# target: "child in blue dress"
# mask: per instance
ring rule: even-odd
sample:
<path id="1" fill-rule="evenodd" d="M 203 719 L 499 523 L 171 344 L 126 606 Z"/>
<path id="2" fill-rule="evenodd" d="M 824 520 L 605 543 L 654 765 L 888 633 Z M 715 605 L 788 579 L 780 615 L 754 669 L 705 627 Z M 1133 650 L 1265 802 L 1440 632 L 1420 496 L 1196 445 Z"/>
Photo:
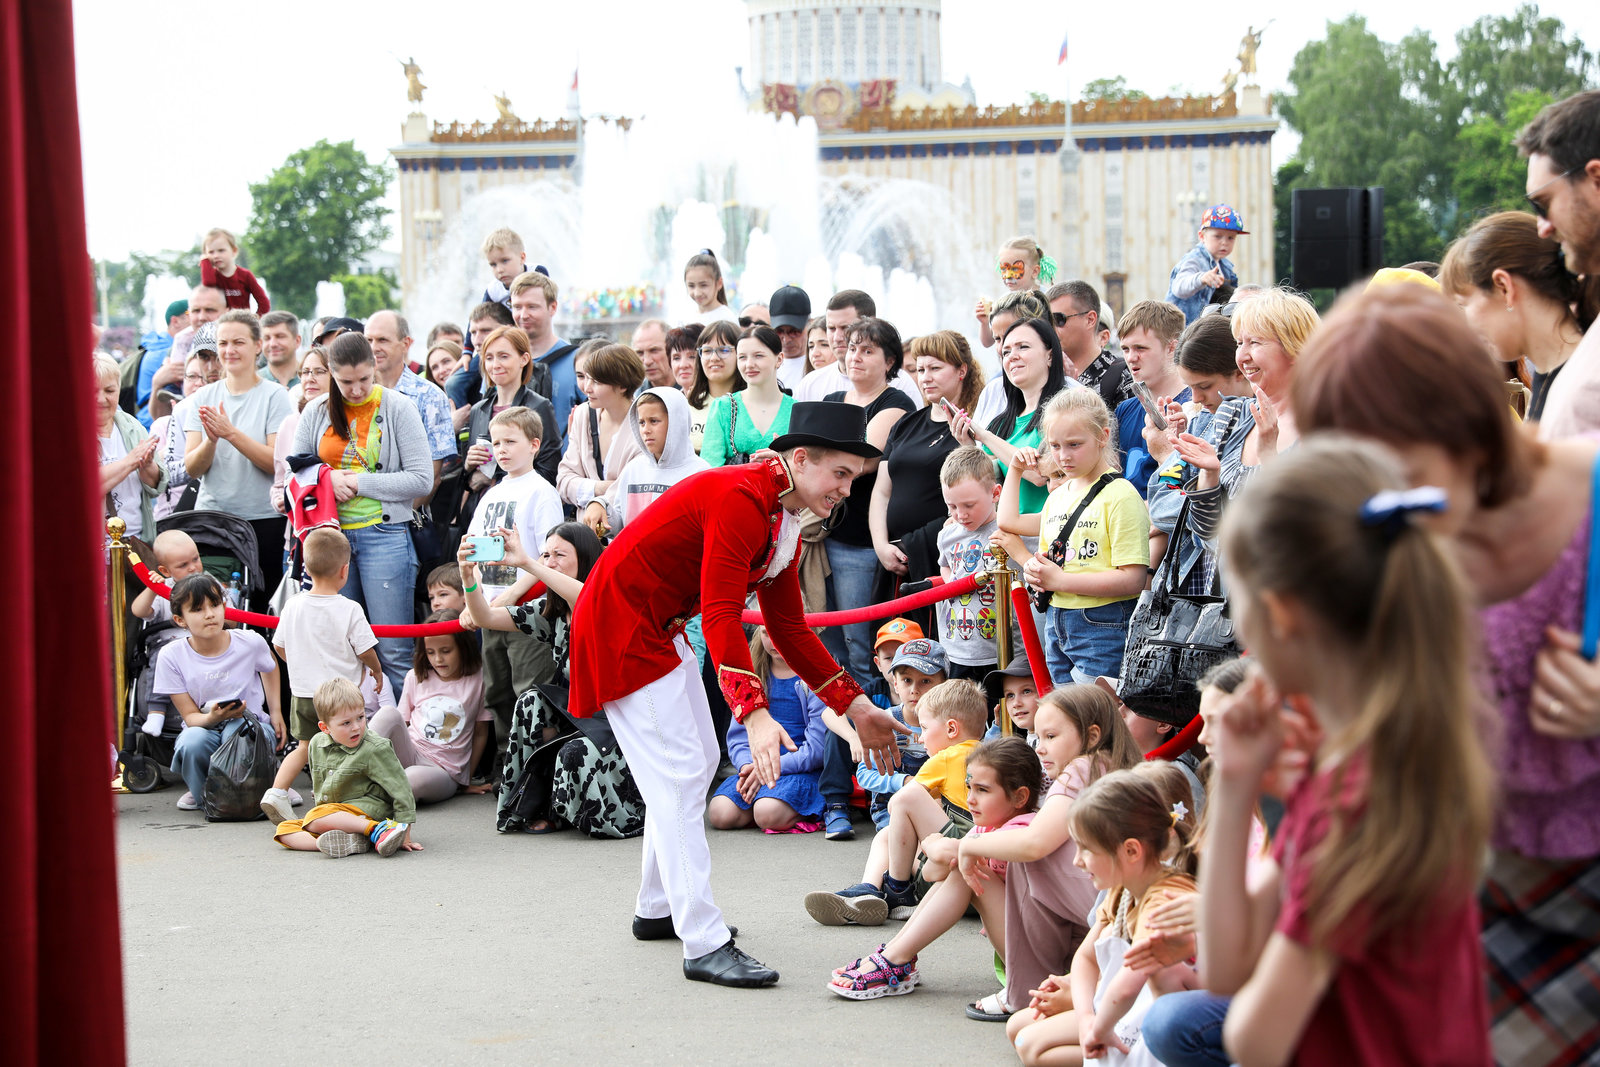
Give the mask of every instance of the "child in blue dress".
<path id="1" fill-rule="evenodd" d="M 746 728 L 736 721 L 729 726 L 726 740 L 730 760 L 739 773 L 723 781 L 707 808 L 712 828 L 728 830 L 757 826 L 770 833 L 810 833 L 820 829 L 824 805 L 820 784 L 826 730 L 822 716 L 826 706 L 799 679 L 774 646 L 764 627 L 759 627 L 749 643 L 754 671 L 763 678 L 770 704 L 770 714 L 796 744 L 796 750 L 780 754 L 780 775 L 775 785 L 762 787 L 754 771 Z"/>

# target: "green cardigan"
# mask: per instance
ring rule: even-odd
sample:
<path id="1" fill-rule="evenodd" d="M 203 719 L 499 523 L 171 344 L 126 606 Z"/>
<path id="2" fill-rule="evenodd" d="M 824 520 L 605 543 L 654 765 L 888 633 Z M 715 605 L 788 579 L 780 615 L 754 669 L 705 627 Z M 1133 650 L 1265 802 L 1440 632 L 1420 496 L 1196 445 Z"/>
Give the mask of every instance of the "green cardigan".
<path id="1" fill-rule="evenodd" d="M 788 433 L 791 410 L 794 402 L 792 396 L 785 394 L 771 425 L 764 434 L 758 431 L 745 407 L 741 403 L 733 436 L 736 449 L 729 450 L 730 399 L 739 397 L 737 392 L 710 401 L 700 451 L 701 456 L 712 468 L 728 464 L 735 452 L 749 453 L 770 446 L 774 439 Z"/>

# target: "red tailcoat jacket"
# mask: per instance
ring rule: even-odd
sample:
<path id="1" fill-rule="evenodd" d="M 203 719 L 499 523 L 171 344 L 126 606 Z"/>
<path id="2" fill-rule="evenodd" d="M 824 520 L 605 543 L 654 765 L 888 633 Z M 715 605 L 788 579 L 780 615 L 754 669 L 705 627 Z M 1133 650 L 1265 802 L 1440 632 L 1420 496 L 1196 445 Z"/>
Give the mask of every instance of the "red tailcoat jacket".
<path id="1" fill-rule="evenodd" d="M 584 584 L 573 613 L 569 668 L 569 713 L 579 717 L 593 716 L 606 701 L 617 700 L 667 675 L 681 664 L 672 642 L 697 611 L 721 691 L 737 721 L 768 704 L 763 680 L 755 676 L 740 618 L 749 591 L 756 591 L 767 629 L 786 662 L 829 708 L 842 713 L 863 690 L 837 665 L 805 622 L 797 569 L 799 554 L 770 581 L 763 580 L 777 545 L 782 516 L 779 495 L 791 488 L 791 476 L 781 459 L 698 472 L 674 486 L 625 527 L 600 556 Z"/>

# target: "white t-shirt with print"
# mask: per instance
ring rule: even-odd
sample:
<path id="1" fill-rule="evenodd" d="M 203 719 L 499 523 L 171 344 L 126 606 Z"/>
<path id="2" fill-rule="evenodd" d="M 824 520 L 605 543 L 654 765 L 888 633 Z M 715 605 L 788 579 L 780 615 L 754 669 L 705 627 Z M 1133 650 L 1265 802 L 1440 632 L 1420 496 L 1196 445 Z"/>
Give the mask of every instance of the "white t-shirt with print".
<path id="1" fill-rule="evenodd" d="M 565 520 L 559 492 L 534 469 L 523 475 L 504 478 L 489 489 L 478 503 L 468 530 L 468 536 L 492 536 L 498 528 L 507 528 L 521 537 L 524 553 L 535 559 L 541 551 L 544 537 L 550 529 Z M 492 601 L 518 580 L 516 567 L 498 564 L 479 565 L 480 580 L 486 598 Z"/>

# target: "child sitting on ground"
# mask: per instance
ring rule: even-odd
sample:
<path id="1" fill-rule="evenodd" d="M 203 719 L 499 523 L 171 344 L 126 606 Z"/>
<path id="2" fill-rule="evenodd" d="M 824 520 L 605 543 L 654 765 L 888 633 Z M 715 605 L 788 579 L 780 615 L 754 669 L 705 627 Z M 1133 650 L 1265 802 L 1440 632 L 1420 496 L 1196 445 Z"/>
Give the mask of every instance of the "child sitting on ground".
<path id="1" fill-rule="evenodd" d="M 407 673 L 398 707 L 384 707 L 371 720 L 371 731 L 391 742 L 418 803 L 435 803 L 452 797 L 458 790 L 470 793 L 487 792 L 489 785 L 470 786 L 470 774 L 487 744 L 490 718 L 484 702 L 480 651 L 474 634 L 460 632 L 416 638 L 412 668 Z M 456 613 L 436 612 L 427 617 L 426 623 L 455 621 Z"/>
<path id="2" fill-rule="evenodd" d="M 1180 803 L 1168 804 L 1154 779 L 1129 771 L 1116 771 L 1096 780 L 1074 801 L 1069 818 L 1078 864 L 1106 895 L 1096 911 L 1094 925 L 1074 956 L 1070 977 L 1074 1008 L 1021 1025 L 1013 1038 L 1020 1058 L 1027 1067 L 1069 1061 L 1063 1047 L 1078 1046 L 1084 1059 L 1101 1059 L 1112 1066 L 1130 1062 L 1129 1054 L 1140 1044 L 1139 1026 L 1145 1011 L 1159 993 L 1199 987 L 1197 973 L 1187 962 L 1165 966 L 1148 975 L 1121 964 L 1130 945 L 1144 935 L 1144 919 L 1151 908 L 1177 896 L 1196 893 L 1193 814 Z"/>
<path id="3" fill-rule="evenodd" d="M 1012 722 L 1016 734 L 1023 737 L 1033 748 L 1038 748 L 1038 740 L 1034 730 L 1034 720 L 1040 697 L 1026 655 L 1017 655 L 1006 668 L 989 672 L 983 680 L 986 696 L 990 703 L 993 721 L 985 740 L 1002 736 L 1001 716 L 1002 706 Z M 1047 778 L 1046 787 L 1051 783 Z"/>
<path id="4" fill-rule="evenodd" d="M 441 611 L 459 613 L 465 608 L 466 603 L 459 564 L 451 562 L 437 566 L 429 574 L 426 581 L 430 613 Z"/>
<path id="5" fill-rule="evenodd" d="M 1007 860 L 1005 944 L 1006 988 L 968 1005 L 967 1016 L 983 1021 L 1005 1021 L 1051 974 L 1065 971 L 1087 930 L 1096 894 L 1083 870 L 1075 864 L 1076 852 L 1070 845 L 1069 816 L 1078 793 L 1104 773 L 1136 766 L 1140 757 L 1110 697 L 1094 686 L 1064 685 L 1041 697 L 1034 717 L 1043 772 L 1055 778 L 1035 819 L 1026 827 L 962 841 L 959 854 L 963 876 L 979 897 L 986 891 L 987 867 L 982 860 Z"/>
<path id="6" fill-rule="evenodd" d="M 770 833 L 812 833 L 821 828 L 823 804 L 819 781 L 826 730 L 821 719 L 826 706 L 803 684 L 781 656 L 762 625 L 749 643 L 755 673 L 764 680 L 772 717 L 796 745 L 795 751 L 780 751 L 779 778 L 773 786 L 762 786 L 755 774 L 745 725 L 735 721 L 728 728 L 727 745 L 731 762 L 738 770 L 737 776 L 724 779 L 709 804 L 708 815 L 713 828 L 727 830 L 758 826 Z"/>
<path id="7" fill-rule="evenodd" d="M 824 715 L 824 724 L 831 734 L 826 740 L 822 778 L 822 787 L 825 803 L 826 840 L 853 840 L 856 835 L 851 823 L 849 806 L 854 793 L 853 775 L 863 761 L 862 749 L 853 727 L 847 719 L 829 710 Z M 889 700 L 868 692 L 874 702 L 891 710 L 901 722 L 915 728 L 915 715 L 908 717 L 892 706 L 898 698 L 894 686 L 892 668 L 896 651 L 907 641 L 925 637 L 919 625 L 908 619 L 896 617 L 880 626 L 874 640 L 874 662 L 888 687 Z M 908 735 L 896 734 L 901 757 L 901 769 L 910 773 L 920 766 L 926 754 L 919 744 L 912 746 Z M 906 760 L 915 753 L 916 763 L 908 767 Z M 871 792 L 864 784 L 862 789 Z"/>
<path id="8" fill-rule="evenodd" d="M 1236 287 L 1239 283 L 1236 271 L 1228 258 L 1238 237 L 1248 235 L 1239 214 L 1226 203 L 1209 206 L 1203 216 L 1198 234 L 1198 243 L 1181 258 L 1171 271 L 1166 301 L 1175 305 L 1184 313 L 1186 325 L 1198 319 L 1216 291 L 1223 286 Z"/>
<path id="9" fill-rule="evenodd" d="M 256 277 L 248 270 L 237 265 L 239 247 L 236 239 L 229 230 L 214 227 L 205 235 L 200 263 L 201 275 L 201 286 L 218 289 L 222 293 L 227 308 L 248 310 L 254 298 L 257 316 L 265 316 L 271 307 L 268 295 Z"/>
<path id="10" fill-rule="evenodd" d="M 165 646 L 157 663 L 152 692 L 168 697 L 186 725 L 175 742 L 172 767 L 188 787 L 175 806 L 181 811 L 197 810 L 213 754 L 249 714 L 270 727 L 280 745 L 287 736 L 281 712 L 278 665 L 264 639 L 252 630 L 224 628 L 225 595 L 219 581 L 203 572 L 186 576 L 172 589 L 171 606 L 175 623 L 188 633 L 188 638 Z"/>
<path id="11" fill-rule="evenodd" d="M 315 804 L 301 820 L 285 820 L 276 826 L 274 837 L 286 849 L 304 851 L 319 850 L 332 859 L 373 850 L 385 858 L 399 850 L 422 851 L 422 846 L 412 840 L 410 830 L 415 820 L 415 801 L 404 771 L 389 741 L 368 731 L 363 697 L 354 683 L 342 678 L 332 678 L 319 685 L 312 700 L 320 730 L 308 745 Z"/>
<path id="12" fill-rule="evenodd" d="M 371 677 L 374 693 L 382 689 L 382 674 L 375 636 L 359 604 L 341 594 L 350 572 L 351 545 L 339 528 L 323 527 L 309 532 L 303 542 L 303 565 L 312 582 L 311 589 L 293 596 L 284 607 L 272 640 L 276 651 L 288 667 L 291 692 L 290 733 L 300 744 L 284 758 L 271 788 L 261 798 L 262 811 L 275 823 L 290 821 L 297 798 L 289 789 L 308 761 L 309 742 L 319 735 L 319 721 L 312 701 L 316 691 L 327 680 L 340 677 L 360 686 L 364 673 Z"/>
<path id="13" fill-rule="evenodd" d="M 890 824 L 874 838 L 861 881 L 836 893 L 812 892 L 804 901 L 807 912 L 824 925 L 880 925 L 888 918 L 902 920 L 910 916 L 917 902 L 912 882 L 918 844 L 930 834 L 963 835 L 973 824 L 966 806 L 966 757 L 978 744 L 987 725 L 987 712 L 981 687 L 969 680 L 950 680 L 932 687 L 917 701 L 916 708 L 929 758 L 912 781 L 905 784 L 889 801 Z M 920 643 L 911 641 L 901 652 L 901 657 Z"/>
<path id="14" fill-rule="evenodd" d="M 927 858 L 920 876 L 932 885 L 909 919 L 901 933 L 869 955 L 835 971 L 829 990 L 846 999 L 865 1000 L 908 993 L 918 984 L 917 954 L 939 936 L 953 927 L 972 905 L 977 907 L 987 935 L 998 949 L 1004 946 L 1004 898 L 997 893 L 978 898 L 960 877 L 950 878 L 959 858 L 957 840 L 932 834 L 921 843 Z M 1027 826 L 1037 808 L 1042 774 L 1039 756 L 1018 737 L 984 741 L 967 758 L 967 799 L 973 825 L 967 836 L 977 836 L 997 829 Z M 990 861 L 995 876 L 1004 880 L 1005 861 Z"/>
<path id="15" fill-rule="evenodd" d="M 946 456 L 940 472 L 943 497 L 951 518 L 937 534 L 938 562 L 941 576 L 947 583 L 986 570 L 988 547 L 997 528 L 996 507 L 1000 492 L 993 458 L 974 445 L 955 449 Z M 997 631 L 996 584 L 986 582 L 971 593 L 941 601 L 934 607 L 939 639 L 953 667 L 951 676 L 980 680 L 997 666 Z"/>
<path id="16" fill-rule="evenodd" d="M 903 643 L 892 642 L 898 650 L 887 667 L 881 667 L 890 686 L 892 695 L 900 702 L 887 709 L 901 722 L 915 730 L 921 728 L 916 705 L 925 692 L 948 679 L 948 663 L 938 643 L 919 637 Z M 890 771 L 873 767 L 863 758 L 859 741 L 847 720 L 831 712 L 825 714 L 836 721 L 828 727 L 846 740 L 855 761 L 854 777 L 861 789 L 871 797 L 869 815 L 878 830 L 886 829 L 889 822 L 888 804 L 891 797 L 913 779 L 928 758 L 928 751 L 919 738 L 896 735 L 901 759 L 898 770 Z"/>

